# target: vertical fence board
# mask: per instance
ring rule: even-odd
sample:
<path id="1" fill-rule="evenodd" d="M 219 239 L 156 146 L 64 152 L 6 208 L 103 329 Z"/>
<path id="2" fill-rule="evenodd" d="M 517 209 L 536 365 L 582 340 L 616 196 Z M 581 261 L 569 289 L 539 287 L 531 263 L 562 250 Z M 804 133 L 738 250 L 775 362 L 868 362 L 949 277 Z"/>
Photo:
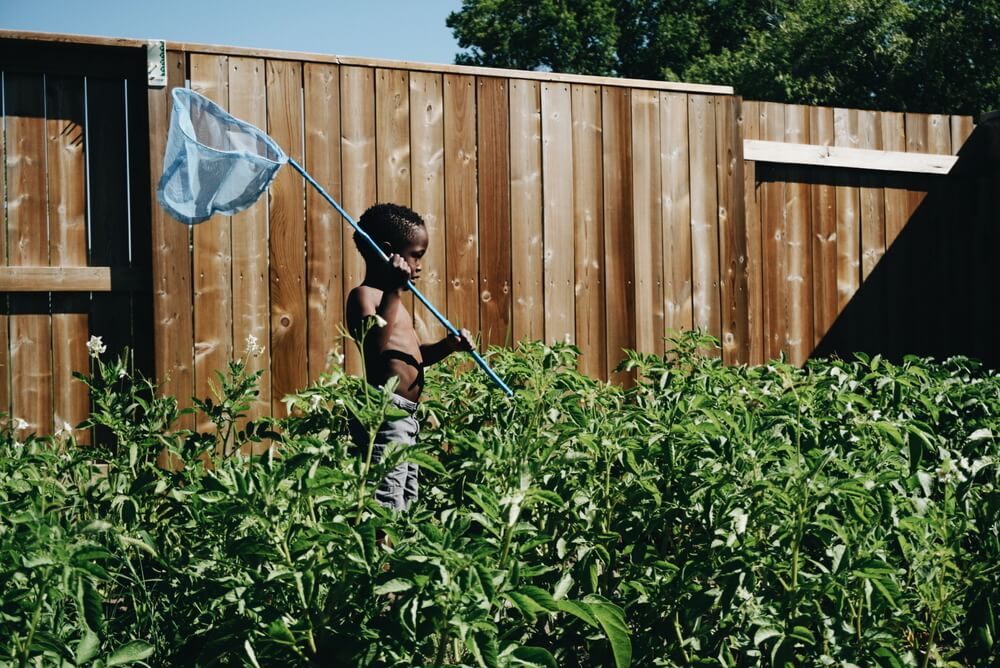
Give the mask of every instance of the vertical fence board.
<path id="1" fill-rule="evenodd" d="M 903 188 L 885 187 L 884 192 L 884 218 L 887 252 L 891 251 L 892 245 L 902 231 L 909 219 L 908 192 Z M 899 354 L 897 343 L 899 336 L 898 328 L 903 319 L 902 300 L 897 297 L 902 286 L 899 270 L 888 273 L 887 282 L 887 290 L 892 297 L 886 307 L 888 348 L 893 358 Z M 884 150 L 906 151 L 904 114 L 896 112 L 881 112 L 881 145 Z"/>
<path id="2" fill-rule="evenodd" d="M 160 385 L 159 390 L 163 395 L 176 397 L 180 408 L 190 407 L 193 393 L 193 359 L 192 260 L 189 248 L 191 229 L 170 217 L 160 205 L 154 205 L 151 212 L 152 234 L 153 309 L 155 334 L 153 338 L 156 374 Z M 186 72 L 184 54 L 174 51 L 167 51 L 168 86 L 162 89 L 149 88 L 147 94 L 149 113 L 151 186 L 154 202 L 156 186 L 163 169 L 162 163 L 172 105 L 170 90 L 177 86 L 183 86 Z M 194 428 L 193 416 L 189 414 L 178 419 L 178 427 Z M 161 459 L 161 464 L 168 465 L 167 459 Z"/>
<path id="3" fill-rule="evenodd" d="M 268 248 L 268 197 L 260 197 L 252 207 L 232 216 L 232 300 L 233 356 L 246 358 L 248 372 L 263 372 L 258 383 L 259 395 L 247 412 L 249 418 L 254 419 L 269 414 L 271 402 L 271 356 L 273 352 L 270 340 L 270 328 Z M 261 59 L 230 57 L 228 64 L 229 88 L 229 110 L 233 115 L 258 127 L 265 127 L 267 122 L 265 82 L 265 62 Z M 265 350 L 261 355 L 246 355 L 247 344 L 252 335 Z"/>
<path id="4" fill-rule="evenodd" d="M 663 337 L 665 332 L 664 315 L 663 266 L 663 233 L 661 196 L 659 96 L 656 91 L 634 90 L 631 96 L 632 185 L 634 226 L 633 231 L 633 254 L 635 266 L 636 346 L 641 352 L 662 354 L 664 350 Z"/>
<path id="5" fill-rule="evenodd" d="M 573 217 L 575 224 L 575 280 L 576 344 L 586 353 L 581 356 L 580 371 L 599 379 L 607 376 L 607 361 L 604 354 L 606 347 L 606 334 L 604 290 L 604 246 L 603 207 L 601 93 L 599 86 L 573 85 L 571 89 L 572 103 L 572 141 L 574 194 Z"/>
<path id="6" fill-rule="evenodd" d="M 787 329 L 783 290 L 787 267 L 785 248 L 786 241 L 784 197 L 785 182 L 788 178 L 786 170 L 773 166 L 768 166 L 765 173 L 777 175 L 772 181 L 761 183 L 761 205 L 763 286 L 764 330 L 766 339 L 764 349 L 765 359 L 773 359 L 779 355 L 783 347 L 785 333 Z M 784 105 L 773 103 L 761 103 L 760 108 L 760 133 L 763 140 L 782 141 L 784 136 Z"/>
<path id="7" fill-rule="evenodd" d="M 411 201 L 410 174 L 409 99 L 409 84 L 406 70 L 376 69 L 375 74 L 376 173 L 378 201 L 409 206 Z"/>
<path id="8" fill-rule="evenodd" d="M 341 66 L 341 150 L 343 198 L 342 205 L 357 221 L 368 207 L 376 202 L 376 170 L 374 74 L 371 68 L 351 66 Z M 345 239 L 343 246 L 343 265 L 344 295 L 360 284 L 365 276 L 365 263 L 353 241 Z M 361 370 L 361 361 L 355 345 L 345 345 L 347 372 L 358 375 Z"/>
<path id="9" fill-rule="evenodd" d="M 0 292 L 0 412 L 11 413 L 11 401 L 10 372 L 11 362 L 9 342 L 9 298 L 7 294 Z M 6 112 L 0 120 L 0 167 L 3 171 L 0 180 L 0 199 L 6 209 L 10 191 L 7 184 L 9 164 L 8 159 L 9 151 L 7 145 L 8 132 L 7 127 L 9 123 Z M 8 265 L 7 243 L 8 225 L 8 216 L 4 215 L 0 217 L 0 268 Z M 2 98 L 2 90 L 0 90 L 0 98 Z"/>
<path id="10" fill-rule="evenodd" d="M 860 198 L 861 282 L 866 281 L 886 253 L 885 208 L 885 193 L 880 184 L 884 181 L 879 174 L 863 173 L 860 177 Z M 880 150 L 882 145 L 881 113 L 868 111 L 860 111 L 858 115 L 859 148 Z M 885 309 L 875 306 L 866 310 L 867 315 L 865 320 L 884 332 Z M 885 303 L 888 293 L 882 290 L 877 302 Z"/>
<path id="11" fill-rule="evenodd" d="M 838 313 L 842 311 L 860 286 L 860 249 L 859 192 L 857 176 L 837 172 L 837 246 L 838 258 L 837 267 Z M 858 148 L 858 111 L 853 109 L 835 108 L 834 113 L 834 138 L 836 146 Z"/>
<path id="12" fill-rule="evenodd" d="M 542 195 L 541 98 L 539 81 L 510 80 L 511 229 L 512 261 L 512 323 L 513 337 L 517 342 L 523 339 L 536 340 L 544 337 L 544 310 L 542 231 Z"/>
<path id="13" fill-rule="evenodd" d="M 615 368 L 624 357 L 623 350 L 635 348 L 634 324 L 636 305 L 634 301 L 634 267 L 631 251 L 633 247 L 633 229 L 631 166 L 630 90 L 602 86 L 602 106 L 604 186 L 605 301 L 606 305 L 607 361 L 609 372 Z M 626 384 L 630 383 L 630 375 L 622 373 L 609 373 L 613 381 Z"/>
<path id="14" fill-rule="evenodd" d="M 717 164 L 719 189 L 719 207 L 722 316 L 722 348 L 724 362 L 731 364 L 744 364 L 749 362 L 749 328 L 747 252 L 747 236 L 743 168 L 743 118 L 740 98 L 719 96 L 716 101 Z"/>
<path id="15" fill-rule="evenodd" d="M 574 259 L 566 252 L 574 247 L 573 210 L 573 196 L 571 102 L 569 83 L 546 82 L 541 85 L 542 134 L 543 242 L 545 342 L 561 341 L 572 342 L 575 335 Z"/>
<path id="16" fill-rule="evenodd" d="M 832 185 L 834 172 L 831 168 L 818 171 L 820 178 L 810 189 L 810 216 L 812 227 L 812 283 L 814 318 L 814 334 L 812 346 L 817 345 L 835 321 L 839 310 L 837 286 L 837 237 L 836 188 Z M 835 143 L 833 109 L 828 107 L 810 107 L 809 129 L 810 143 L 831 147 Z"/>
<path id="17" fill-rule="evenodd" d="M 344 321 L 343 267 L 344 241 L 350 239 L 349 227 L 338 212 L 312 187 L 306 187 L 307 337 L 309 377 L 311 383 L 331 365 L 341 365 L 336 355 L 343 345 L 338 339 L 338 328 Z M 308 63 L 304 70 L 305 164 L 307 170 L 335 201 L 341 202 L 340 77 L 338 68 L 332 65 Z"/>
<path id="18" fill-rule="evenodd" d="M 689 154 L 688 131 L 688 106 L 687 95 L 680 93 L 660 93 L 660 133 L 661 215 L 663 227 L 662 244 L 664 287 L 664 328 L 666 332 L 689 330 L 693 325 L 691 248 Z M 668 341 L 664 347 L 672 345 Z"/>
<path id="19" fill-rule="evenodd" d="M 224 371 L 233 354 L 232 313 L 233 315 L 231 221 L 229 217 L 217 215 L 195 227 L 193 233 L 195 365 L 195 393 L 200 399 L 212 396 L 211 383 L 216 383 L 215 372 Z M 228 110 L 229 104 L 228 57 L 193 54 L 191 58 L 191 88 Z M 207 416 L 201 416 L 199 431 L 209 430 L 212 424 Z"/>
<path id="20" fill-rule="evenodd" d="M 456 327 L 469 329 L 473 333 L 480 333 L 478 286 L 479 282 L 478 251 L 476 124 L 475 78 L 471 76 L 447 74 L 444 78 L 444 127 L 445 221 L 447 245 L 447 317 Z"/>
<path id="21" fill-rule="evenodd" d="M 745 200 L 747 263 L 747 284 L 748 334 L 749 340 L 748 351 L 750 363 L 757 364 L 762 363 L 765 359 L 764 316 L 764 285 L 762 251 L 761 197 L 763 189 L 757 178 L 758 167 L 755 161 L 744 161 L 744 194 Z M 753 101 L 743 101 L 742 107 L 744 139 L 761 139 L 761 103 Z"/>
<path id="22" fill-rule="evenodd" d="M 718 209 L 715 128 L 715 105 L 712 97 L 705 95 L 689 95 L 689 130 L 690 154 L 693 303 L 694 326 L 721 340 L 721 295 L 720 291 Z"/>
<path id="23" fill-rule="evenodd" d="M 479 214 L 480 316 L 483 346 L 503 345 L 511 340 L 511 315 L 510 302 L 511 280 L 511 226 L 509 108 L 507 80 L 480 76 L 477 80 L 478 96 L 477 104 L 479 180 Z"/>
<path id="24" fill-rule="evenodd" d="M 447 296 L 445 283 L 447 238 L 444 223 L 445 213 L 443 159 L 444 154 L 442 78 L 440 74 L 421 72 L 410 72 L 410 103 L 411 185 L 413 207 L 424 219 L 429 239 L 429 245 L 423 260 L 420 290 L 432 304 L 442 307 L 446 304 Z M 446 334 L 444 327 L 422 306 L 417 306 L 413 313 L 418 335 L 423 342 L 437 341 Z"/>
<path id="25" fill-rule="evenodd" d="M 813 328 L 810 224 L 809 217 L 809 187 L 803 180 L 804 172 L 793 168 L 790 172 L 791 180 L 785 185 L 785 257 L 784 290 L 786 297 L 786 326 L 783 350 L 793 364 L 803 364 L 813 349 Z M 809 136 L 807 109 L 800 105 L 788 105 L 785 111 L 785 141 L 793 143 L 807 143 Z"/>
<path id="26" fill-rule="evenodd" d="M 272 415 L 283 416 L 286 410 L 281 398 L 303 387 L 308 383 L 305 238 L 304 181 L 293 169 L 280 171 L 271 187 L 270 212 L 270 269 L 272 369 Z M 301 163 L 303 147 L 302 67 L 300 63 L 269 59 L 266 67 L 267 89 L 267 122 L 269 135 L 294 159 Z"/>
<path id="27" fill-rule="evenodd" d="M 47 266 L 49 262 L 49 238 L 46 217 L 46 131 L 44 78 L 40 75 L 17 75 L 6 73 L 4 79 L 4 101 L 6 117 L 6 154 L 8 262 L 12 266 Z M 11 313 L 9 327 L 12 400 L 11 405 L 12 415 L 28 422 L 27 433 L 52 434 L 52 400 L 51 333 L 47 294 L 10 295 Z"/>
<path id="28" fill-rule="evenodd" d="M 82 78 L 63 78 L 49 77 L 46 85 L 48 212 L 50 235 L 49 262 L 54 266 L 87 266 L 85 129 L 84 118 L 84 83 Z M 66 424 L 74 427 L 88 417 L 90 405 L 87 387 L 73 378 L 73 373 L 89 373 L 89 360 L 86 345 L 89 335 L 88 298 L 86 294 L 70 293 L 52 296 L 52 367 L 54 428 L 58 431 Z M 74 430 L 74 435 L 80 443 L 90 443 L 89 430 Z"/>

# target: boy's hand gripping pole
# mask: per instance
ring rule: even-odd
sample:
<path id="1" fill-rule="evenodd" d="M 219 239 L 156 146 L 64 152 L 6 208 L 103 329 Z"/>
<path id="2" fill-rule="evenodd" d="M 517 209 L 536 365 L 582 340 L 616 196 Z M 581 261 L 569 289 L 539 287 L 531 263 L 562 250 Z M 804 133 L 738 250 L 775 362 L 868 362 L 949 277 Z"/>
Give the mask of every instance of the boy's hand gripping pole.
<path id="1" fill-rule="evenodd" d="M 328 193 L 311 176 L 297 161 L 289 157 L 288 162 L 331 204 L 352 227 L 378 254 L 384 261 L 388 262 L 388 257 L 378 245 Z M 438 311 L 414 285 L 411 281 L 407 280 L 407 289 L 428 309 L 453 336 L 461 337 L 461 333 Z M 507 396 L 513 396 L 513 392 L 488 364 L 482 356 L 474 349 L 468 352 L 483 370 Z"/>

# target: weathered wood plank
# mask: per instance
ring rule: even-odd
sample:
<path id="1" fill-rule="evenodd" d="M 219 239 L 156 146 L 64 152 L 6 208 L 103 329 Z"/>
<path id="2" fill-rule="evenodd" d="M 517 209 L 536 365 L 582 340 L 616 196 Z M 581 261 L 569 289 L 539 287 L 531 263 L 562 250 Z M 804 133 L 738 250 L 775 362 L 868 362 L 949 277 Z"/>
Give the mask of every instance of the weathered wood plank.
<path id="1" fill-rule="evenodd" d="M 860 249 L 859 190 L 857 176 L 837 173 L 837 269 L 838 313 L 842 311 L 860 286 L 861 271 Z M 858 147 L 858 111 L 853 109 L 834 108 L 834 139 L 837 146 Z"/>
<path id="2" fill-rule="evenodd" d="M 375 102 L 377 189 L 378 201 L 410 206 L 411 198 L 410 174 L 409 99 L 409 84 L 407 72 L 403 70 L 376 69 L 375 74 Z"/>
<path id="3" fill-rule="evenodd" d="M 633 254 L 635 266 L 636 344 L 640 352 L 662 354 L 664 350 L 663 338 L 665 333 L 663 275 L 663 230 L 661 197 L 659 96 L 656 92 L 635 90 L 631 95 L 632 189 L 634 223 L 633 232 Z"/>
<path id="4" fill-rule="evenodd" d="M 6 120 L 7 244 L 9 264 L 13 266 L 45 266 L 49 264 L 49 238 L 46 220 L 46 127 L 44 78 L 40 75 L 22 75 L 5 73 L 3 83 Z M 26 433 L 52 434 L 52 369 L 50 360 L 51 330 L 47 295 L 35 296 L 10 296 L 9 336 L 12 396 L 11 401 L 11 415 L 24 420 L 29 424 Z"/>
<path id="5" fill-rule="evenodd" d="M 720 291 L 718 195 L 716 163 L 715 103 L 712 97 L 692 94 L 689 98 L 689 127 L 691 195 L 692 263 L 693 318 L 695 327 L 721 340 L 721 295 Z M 709 354 L 718 354 L 717 350 Z"/>
<path id="6" fill-rule="evenodd" d="M 269 290 L 268 245 L 268 197 L 261 197 L 251 208 L 232 216 L 232 302 L 233 356 L 245 359 L 248 371 L 262 373 L 258 384 L 259 395 L 247 411 L 248 418 L 253 419 L 269 414 L 271 404 L 271 359 Z M 259 59 L 230 57 L 228 64 L 229 90 L 229 110 L 233 115 L 258 127 L 266 127 L 267 121 L 265 82 L 265 62 Z M 249 337 L 253 337 L 263 349 L 263 354 L 248 354 Z"/>
<path id="7" fill-rule="evenodd" d="M 194 227 L 193 263 L 194 279 L 195 393 L 200 398 L 212 397 L 212 383 L 216 382 L 215 372 L 224 372 L 228 363 L 233 357 L 232 321 L 233 311 L 231 218 L 217 215 Z M 228 110 L 229 104 L 229 67 L 228 58 L 193 54 L 190 63 L 192 89 Z M 212 430 L 212 424 L 207 415 L 199 415 L 198 431 Z"/>
<path id="8" fill-rule="evenodd" d="M 765 338 L 764 357 L 768 361 L 778 356 L 782 350 L 786 328 L 786 313 L 783 290 L 787 266 L 785 249 L 786 233 L 784 219 L 784 191 L 787 172 L 772 167 L 767 172 L 775 177 L 760 184 L 760 203 L 762 235 L 763 306 L 764 312 L 763 329 Z M 777 103 L 761 103 L 759 107 L 760 115 L 759 125 L 761 137 L 771 141 L 784 138 L 785 106 Z M 758 174 L 762 173 L 762 165 L 757 163 Z"/>
<path id="9" fill-rule="evenodd" d="M 510 80 L 511 199 L 512 279 L 513 296 L 512 311 L 513 338 L 516 342 L 524 339 L 535 340 L 544 338 L 544 313 L 542 221 L 541 95 L 539 82 L 522 80 Z"/>
<path id="10" fill-rule="evenodd" d="M 813 328 L 810 224 L 809 219 L 809 186 L 804 181 L 804 175 L 799 169 L 793 169 L 789 171 L 790 178 L 784 189 L 785 215 L 785 272 L 783 276 L 786 308 L 785 333 L 782 349 L 793 364 L 803 365 L 813 348 Z M 787 105 L 785 111 L 785 123 L 784 138 L 790 142 L 803 142 L 809 137 L 807 108 L 800 105 Z"/>
<path id="11" fill-rule="evenodd" d="M 601 97 L 600 87 L 575 85 L 571 88 L 573 121 L 572 125 L 574 198 L 573 217 L 575 224 L 575 280 L 576 344 L 581 350 L 580 371 L 600 379 L 607 376 L 604 277 L 603 180 Z"/>
<path id="12" fill-rule="evenodd" d="M 630 90 L 604 87 L 602 91 L 602 106 L 604 185 L 605 292 L 607 337 L 607 365 L 610 372 L 624 359 L 624 349 L 634 349 L 636 340 L 634 327 L 636 306 L 634 301 L 633 224 L 631 175 L 632 171 L 630 112 Z M 626 385 L 632 382 L 631 375 L 623 373 L 609 373 L 611 380 Z"/>
<path id="13" fill-rule="evenodd" d="M 848 168 L 895 172 L 944 175 L 949 173 L 956 160 L 955 156 L 933 153 L 911 153 L 874 149 L 827 146 L 809 143 L 781 141 L 744 140 L 744 149 L 748 159 L 762 162 L 827 167 Z"/>
<path id="14" fill-rule="evenodd" d="M 886 310 L 887 324 L 887 352 L 893 359 L 898 359 L 902 351 L 899 345 L 902 333 L 899 328 L 905 327 L 905 311 L 904 300 L 899 297 L 904 286 L 900 268 L 903 262 L 896 257 L 893 265 L 897 268 L 888 274 L 886 282 L 889 297 Z M 892 246 L 903 230 L 909 219 L 908 193 L 904 187 L 885 187 L 884 192 L 884 209 L 886 244 L 886 253 L 892 253 Z M 905 151 L 906 146 L 904 114 L 896 112 L 881 112 L 882 148 L 897 151 Z"/>
<path id="15" fill-rule="evenodd" d="M 833 170 L 824 170 L 819 181 L 811 186 L 810 199 L 810 215 L 812 230 L 812 274 L 814 321 L 813 346 L 818 345 L 835 321 L 839 312 L 839 302 L 837 288 L 837 232 L 836 189 L 832 184 Z M 833 109 L 828 107 L 811 107 L 809 123 L 810 143 L 829 147 L 835 141 Z"/>
<path id="16" fill-rule="evenodd" d="M 190 244 L 191 229 L 170 217 L 160 205 L 154 204 L 151 211 L 152 239 L 153 317 L 156 334 L 153 339 L 156 374 L 161 394 L 175 397 L 180 408 L 189 408 L 194 393 L 193 378 L 194 371 L 193 354 L 194 343 L 192 297 L 193 292 Z M 183 86 L 186 72 L 184 54 L 171 50 L 167 54 L 168 86 L 162 89 L 149 88 L 147 92 L 150 135 L 151 190 L 152 202 L 156 201 L 155 190 L 163 169 L 162 163 L 172 104 L 169 91 L 176 86 Z M 178 419 L 178 427 L 194 428 L 194 416 L 187 414 Z M 173 464 L 164 457 L 159 462 L 168 467 Z"/>
<path id="17" fill-rule="evenodd" d="M 729 364 L 744 364 L 749 362 L 749 331 L 747 253 L 747 229 L 746 225 L 742 147 L 743 121 L 740 98 L 719 96 L 716 100 L 716 135 L 720 239 L 722 327 L 722 346 L 723 360 Z"/>
<path id="18" fill-rule="evenodd" d="M 346 211 L 358 221 L 364 211 L 376 201 L 376 171 L 374 73 L 370 68 L 341 66 L 340 70 L 341 82 L 341 145 L 343 204 Z M 345 239 L 343 246 L 343 275 L 345 295 L 363 281 L 365 273 L 365 263 L 353 241 Z M 346 368 L 349 373 L 357 374 L 361 373 L 361 361 L 356 347 L 352 344 L 345 346 Z"/>
<path id="19" fill-rule="evenodd" d="M 272 415 L 280 417 L 286 415 L 286 407 L 281 401 L 283 397 L 304 387 L 308 381 L 305 235 L 304 180 L 293 170 L 281 170 L 271 186 L 269 259 L 271 307 Z M 301 163 L 303 139 L 302 63 L 283 61 L 266 61 L 267 120 L 268 133 L 292 158 Z"/>
<path id="20" fill-rule="evenodd" d="M 511 338 L 511 228 L 509 115 L 508 84 L 506 79 L 479 77 L 477 81 L 478 95 L 477 104 L 479 179 L 478 187 L 479 203 L 479 216 L 480 316 L 483 346 L 507 344 Z"/>
<path id="21" fill-rule="evenodd" d="M 878 182 L 869 175 L 863 175 L 860 181 L 861 245 L 861 259 L 862 281 L 866 280 L 885 253 L 885 226 L 884 191 L 877 186 Z M 859 145 L 865 149 L 880 149 L 882 136 L 880 113 L 871 111 L 859 111 Z"/>
<path id="22" fill-rule="evenodd" d="M 479 314 L 478 217 L 477 203 L 476 106 L 475 78 L 458 75 L 445 75 L 443 92 L 444 118 L 445 221 L 447 244 L 447 317 L 456 327 L 469 329 L 473 334 L 480 332 Z"/>
<path id="23" fill-rule="evenodd" d="M 664 327 L 667 332 L 690 330 L 693 326 L 692 298 L 690 200 L 688 123 L 688 102 L 685 94 L 660 93 L 660 109 L 661 215 L 663 225 L 664 297 Z M 669 340 L 665 347 L 671 347 Z"/>
<path id="24" fill-rule="evenodd" d="M 0 412 L 11 413 L 10 367 L 11 363 L 9 340 L 9 300 L 7 295 L 0 293 Z M 8 199 L 7 177 L 8 161 L 6 118 L 0 124 L 0 167 L 3 171 L 0 180 L 0 201 L 6 206 Z M 0 266 L 6 267 L 8 263 L 7 246 L 7 216 L 2 216 L 0 220 Z"/>
<path id="25" fill-rule="evenodd" d="M 312 187 L 306 187 L 306 235 L 308 374 L 311 383 L 332 366 L 339 366 L 343 342 L 338 339 L 338 328 L 344 321 L 343 259 L 345 238 L 350 243 L 349 227 L 336 210 Z M 306 139 L 305 153 L 306 169 L 335 201 L 341 202 L 341 162 L 340 73 L 336 66 L 309 63 L 304 66 L 304 91 Z"/>
<path id="26" fill-rule="evenodd" d="M 411 190 L 413 209 L 423 217 L 430 242 L 422 263 L 422 274 L 419 289 L 435 307 L 442 307 L 448 302 L 445 281 L 447 260 L 446 255 L 447 241 L 444 223 L 445 210 L 444 185 L 444 141 L 442 77 L 438 73 L 410 72 L 410 104 Z M 417 305 L 413 314 L 419 338 L 425 342 L 438 341 L 447 331 L 422 305 Z"/>
<path id="27" fill-rule="evenodd" d="M 761 201 L 763 186 L 757 182 L 757 165 L 754 161 L 744 160 L 744 188 L 746 227 L 748 307 L 749 362 L 753 364 L 760 364 L 765 361 L 764 318 L 764 295 L 762 247 Z M 744 101 L 742 107 L 744 137 L 754 139 L 759 138 L 761 115 L 760 102 Z"/>
<path id="28" fill-rule="evenodd" d="M 574 248 L 573 211 L 572 132 L 571 96 L 568 84 L 544 83 L 541 92 L 542 126 L 543 219 L 545 326 L 545 342 L 558 341 L 573 342 L 575 331 L 574 259 L 570 251 Z"/>

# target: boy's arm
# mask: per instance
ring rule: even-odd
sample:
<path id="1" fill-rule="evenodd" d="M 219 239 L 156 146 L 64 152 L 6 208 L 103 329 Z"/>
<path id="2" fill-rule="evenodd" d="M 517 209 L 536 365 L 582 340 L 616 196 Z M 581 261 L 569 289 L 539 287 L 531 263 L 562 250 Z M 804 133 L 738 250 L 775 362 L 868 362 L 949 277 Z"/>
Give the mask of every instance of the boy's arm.
<path id="1" fill-rule="evenodd" d="M 423 344 L 420 346 L 421 356 L 423 360 L 423 366 L 429 366 L 440 361 L 453 352 L 459 351 L 463 351 L 467 352 L 473 350 L 475 346 L 472 341 L 470 332 L 462 328 L 460 337 L 449 334 L 439 341 L 429 344 Z"/>

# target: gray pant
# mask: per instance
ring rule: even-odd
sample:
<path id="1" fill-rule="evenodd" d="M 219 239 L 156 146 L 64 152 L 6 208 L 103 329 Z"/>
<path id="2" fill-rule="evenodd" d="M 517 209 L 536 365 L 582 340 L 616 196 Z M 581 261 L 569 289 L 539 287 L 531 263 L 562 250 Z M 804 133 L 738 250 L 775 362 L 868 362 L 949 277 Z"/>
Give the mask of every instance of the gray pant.
<path id="1" fill-rule="evenodd" d="M 417 408 L 416 403 L 393 393 L 391 397 L 392 404 L 410 414 L 395 420 L 383 422 L 375 436 L 372 458 L 374 464 L 379 462 L 389 444 L 394 443 L 404 446 L 415 445 L 420 426 L 413 415 Z M 406 510 L 418 497 L 418 466 L 413 463 L 405 462 L 394 467 L 380 484 L 374 494 L 376 501 L 382 505 L 400 511 Z M 368 436 L 357 423 L 352 425 L 352 438 L 362 450 L 362 455 L 367 445 Z"/>

